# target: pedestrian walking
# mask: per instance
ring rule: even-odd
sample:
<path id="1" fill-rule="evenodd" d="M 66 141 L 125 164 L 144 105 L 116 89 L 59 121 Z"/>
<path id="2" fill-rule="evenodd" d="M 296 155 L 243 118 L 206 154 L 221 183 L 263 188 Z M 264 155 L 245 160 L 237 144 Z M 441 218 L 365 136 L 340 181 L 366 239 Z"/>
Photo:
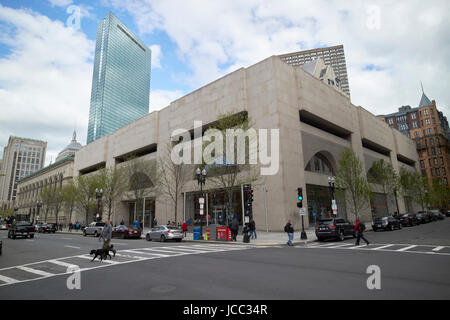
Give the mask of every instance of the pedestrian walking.
<path id="1" fill-rule="evenodd" d="M 185 239 L 187 235 L 187 231 L 188 229 L 186 221 L 184 221 L 182 225 L 182 230 L 184 233 Z"/>
<path id="2" fill-rule="evenodd" d="M 357 219 L 355 225 L 355 226 L 352 231 L 356 231 L 356 239 L 357 237 L 356 244 L 354 245 L 358 246 L 360 242 L 360 239 L 362 239 L 366 242 L 367 246 L 369 245 L 369 241 L 364 237 L 363 233 L 365 230 L 365 225 L 360 223 L 359 219 Z"/>
<path id="3" fill-rule="evenodd" d="M 231 229 L 230 227 L 232 234 L 232 239 L 233 241 L 237 241 L 237 236 L 239 228 L 239 223 L 237 218 L 236 217 L 232 220 L 231 225 Z"/>
<path id="4" fill-rule="evenodd" d="M 250 235 L 251 239 L 257 239 L 256 231 L 256 227 L 255 222 L 252 218 L 249 223 L 249 227 Z"/>
<path id="5" fill-rule="evenodd" d="M 292 246 L 293 246 L 293 242 L 292 241 L 294 237 L 294 229 L 292 225 L 290 220 L 289 219 L 286 225 L 285 224 L 284 230 L 288 235 L 288 240 L 287 245 Z"/>
<path id="6" fill-rule="evenodd" d="M 135 220 L 134 225 L 136 229 L 139 229 L 140 227 L 139 221 Z"/>
<path id="7" fill-rule="evenodd" d="M 103 249 L 105 249 L 105 250 L 110 248 L 110 244 L 112 236 L 112 227 L 108 219 L 106 219 L 105 222 L 105 226 L 104 226 L 101 234 L 101 238 L 102 238 L 104 242 L 103 245 Z M 115 249 L 111 249 L 115 257 L 116 251 Z"/>

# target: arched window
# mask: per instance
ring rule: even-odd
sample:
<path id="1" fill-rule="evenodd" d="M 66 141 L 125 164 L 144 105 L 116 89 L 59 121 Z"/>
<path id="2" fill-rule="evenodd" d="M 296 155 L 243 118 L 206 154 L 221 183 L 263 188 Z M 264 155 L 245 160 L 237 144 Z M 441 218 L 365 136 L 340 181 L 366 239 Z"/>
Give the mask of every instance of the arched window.
<path id="1" fill-rule="evenodd" d="M 335 175 L 333 168 L 330 162 L 323 154 L 319 153 L 316 153 L 311 159 L 308 163 L 305 169 L 307 171 L 314 172 L 322 174 L 331 175 Z"/>

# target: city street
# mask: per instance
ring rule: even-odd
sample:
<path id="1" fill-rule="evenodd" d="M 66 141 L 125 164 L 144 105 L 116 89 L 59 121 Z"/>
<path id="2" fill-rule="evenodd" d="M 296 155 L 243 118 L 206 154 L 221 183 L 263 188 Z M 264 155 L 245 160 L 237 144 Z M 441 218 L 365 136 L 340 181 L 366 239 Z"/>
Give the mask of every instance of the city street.
<path id="1" fill-rule="evenodd" d="M 248 300 L 271 299 L 450 299 L 450 219 L 390 232 L 367 232 L 366 236 L 371 243 L 368 247 L 362 241 L 359 247 L 354 246 L 354 238 L 343 241 L 315 242 L 288 247 L 284 245 L 270 245 L 182 242 L 148 242 L 144 240 L 132 240 L 112 239 L 118 253 L 112 260 L 91 262 L 90 250 L 102 246 L 96 238 L 64 234 L 36 234 L 34 239 L 7 239 L 7 232 L 1 232 L 0 237 L 3 242 L 3 254 L 0 258 L 0 299 L 226 299 L 244 299 Z M 377 265 L 381 271 L 380 289 L 369 290 L 367 286 L 367 267 Z M 68 290 L 66 283 L 71 274 L 66 273 L 69 266 L 81 268 L 81 289 Z M 301 234 L 295 233 L 296 241 Z"/>

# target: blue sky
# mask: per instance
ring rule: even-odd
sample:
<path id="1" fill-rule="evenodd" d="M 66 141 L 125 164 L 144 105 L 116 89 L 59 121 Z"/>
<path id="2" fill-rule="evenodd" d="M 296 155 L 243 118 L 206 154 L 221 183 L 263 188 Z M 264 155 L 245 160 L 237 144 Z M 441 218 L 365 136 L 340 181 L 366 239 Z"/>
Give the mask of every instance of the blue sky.
<path id="1" fill-rule="evenodd" d="M 401 105 L 417 106 L 421 96 L 420 80 L 429 99 L 435 99 L 439 109 L 449 116 L 450 99 L 448 58 L 450 54 L 450 20 L 448 16 L 450 5 L 447 0 L 433 0 L 426 2 L 415 0 L 396 1 L 334 0 L 245 0 L 212 1 L 200 0 L 106 0 L 93 1 L 71 0 L 0 0 L 0 147 L 6 146 L 9 135 L 15 135 L 48 141 L 47 164 L 68 144 L 76 126 L 79 141 L 85 145 L 86 137 L 96 31 L 98 23 L 111 11 L 152 49 L 150 110 L 159 110 L 174 100 L 240 67 L 247 67 L 272 55 L 319 47 L 344 44 L 352 103 L 363 107 L 375 114 L 396 112 Z M 80 28 L 74 28 L 68 21 L 72 14 L 71 7 L 81 11 Z"/>

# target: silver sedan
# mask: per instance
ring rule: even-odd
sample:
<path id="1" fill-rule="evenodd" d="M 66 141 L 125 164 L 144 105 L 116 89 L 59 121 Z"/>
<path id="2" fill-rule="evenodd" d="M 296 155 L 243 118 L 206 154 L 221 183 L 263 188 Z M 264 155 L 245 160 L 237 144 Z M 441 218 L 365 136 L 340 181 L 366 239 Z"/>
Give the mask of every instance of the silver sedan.
<path id="1" fill-rule="evenodd" d="M 157 226 L 148 231 L 146 235 L 146 240 L 149 241 L 154 240 L 158 240 L 162 242 L 164 242 L 167 240 L 175 240 L 179 242 L 183 239 L 184 235 L 182 230 L 174 226 L 169 226 L 164 225 L 160 226 Z"/>

